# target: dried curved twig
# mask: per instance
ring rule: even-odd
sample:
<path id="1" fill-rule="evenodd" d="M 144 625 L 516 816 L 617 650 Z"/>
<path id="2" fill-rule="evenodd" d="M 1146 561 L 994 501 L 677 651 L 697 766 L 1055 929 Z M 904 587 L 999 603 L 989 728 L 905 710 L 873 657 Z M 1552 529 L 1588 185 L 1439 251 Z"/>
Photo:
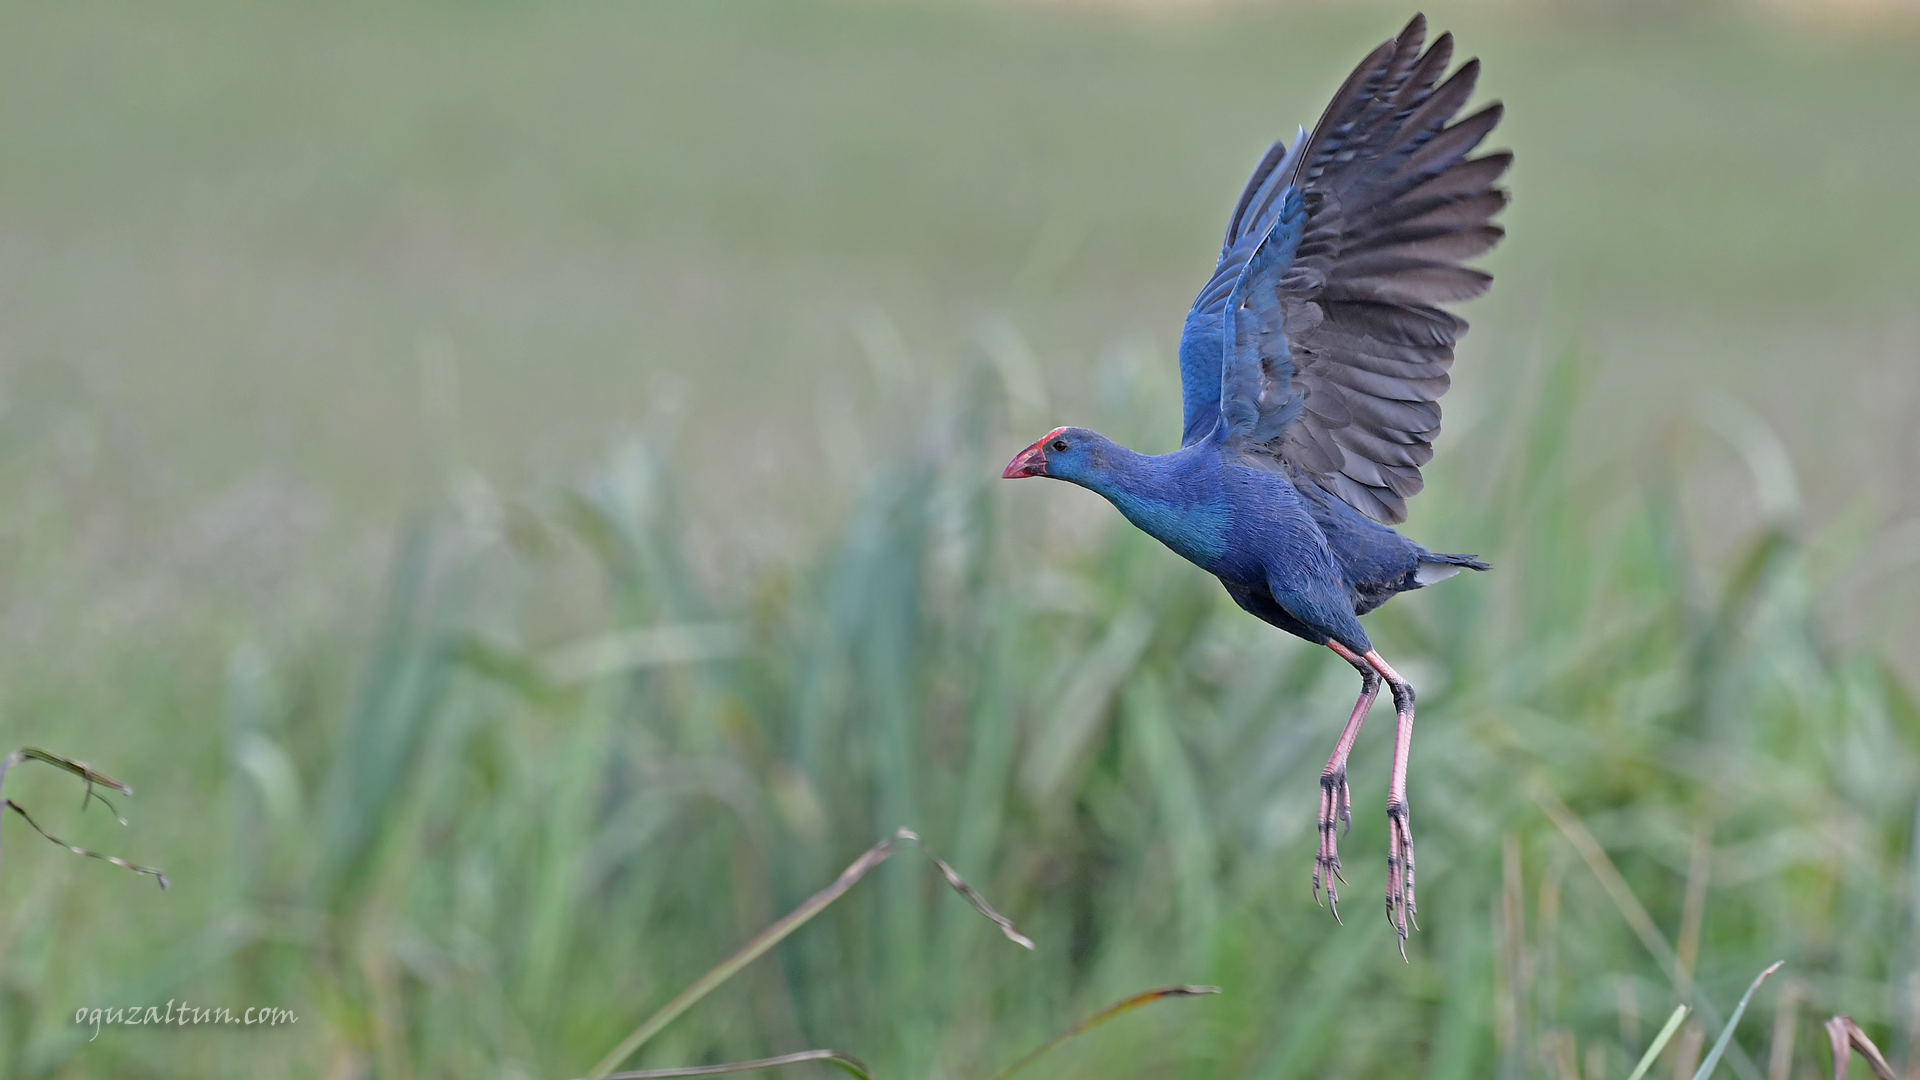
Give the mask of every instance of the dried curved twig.
<path id="1" fill-rule="evenodd" d="M 16 748 L 0 760 L 0 786 L 13 767 L 26 761 L 37 761 L 52 765 L 82 778 L 86 785 L 82 806 L 83 811 L 90 801 L 97 800 L 108 806 L 123 826 L 126 822 L 106 799 L 95 791 L 95 787 L 104 787 L 124 795 L 132 795 L 130 786 L 94 769 L 86 763 L 34 748 Z M 165 873 L 157 868 L 138 865 L 116 857 L 71 844 L 48 832 L 20 805 L 12 799 L 5 799 L 3 805 L 17 814 L 42 837 L 80 856 L 97 859 L 133 872 L 154 877 L 164 891 L 170 883 Z"/>

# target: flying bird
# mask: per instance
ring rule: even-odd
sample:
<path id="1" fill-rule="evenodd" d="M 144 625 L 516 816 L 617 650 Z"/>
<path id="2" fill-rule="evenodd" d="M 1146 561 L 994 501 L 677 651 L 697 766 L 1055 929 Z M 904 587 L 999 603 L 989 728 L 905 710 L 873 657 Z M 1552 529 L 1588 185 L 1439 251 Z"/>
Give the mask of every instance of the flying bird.
<path id="1" fill-rule="evenodd" d="M 1059 427 L 1015 456 L 1003 477 L 1053 477 L 1106 497 L 1130 522 L 1219 579 L 1240 608 L 1273 626 L 1330 649 L 1360 673 L 1361 692 L 1321 776 L 1314 896 L 1324 883 L 1336 919 L 1342 873 L 1336 827 L 1351 824 L 1348 757 L 1382 681 L 1390 688 L 1398 720 L 1388 798 L 1389 842 L 1386 907 L 1403 955 L 1417 913 L 1407 777 L 1415 691 L 1373 647 L 1358 618 L 1396 596 L 1487 565 L 1472 556 L 1432 552 L 1395 532 L 1432 456 L 1455 344 L 1468 325 L 1440 306 L 1485 293 L 1492 276 L 1461 264 L 1496 245 L 1504 231 L 1491 221 L 1508 200 L 1497 183 L 1512 161 L 1508 151 L 1472 156 L 1503 115 L 1498 102 L 1458 119 L 1474 90 L 1480 63 L 1471 59 L 1449 75 L 1453 38 L 1444 33 L 1423 50 L 1426 20 L 1417 14 L 1399 35 L 1375 48 L 1345 80 L 1311 133 L 1302 130 L 1291 148 L 1276 140 L 1255 168 L 1231 215 L 1215 269 L 1186 317 L 1178 349 L 1185 413 L 1181 449 L 1157 457 L 1135 453 L 1084 427 Z"/>

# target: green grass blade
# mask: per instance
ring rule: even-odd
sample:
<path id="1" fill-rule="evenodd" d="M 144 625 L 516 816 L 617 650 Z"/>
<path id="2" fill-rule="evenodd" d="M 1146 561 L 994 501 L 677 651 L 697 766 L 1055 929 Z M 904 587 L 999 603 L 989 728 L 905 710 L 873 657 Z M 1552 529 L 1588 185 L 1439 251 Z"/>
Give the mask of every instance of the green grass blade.
<path id="1" fill-rule="evenodd" d="M 1316 990 L 1309 1000 L 1290 1009 L 1271 1023 L 1271 1047 L 1260 1064 L 1246 1074 L 1259 1080 L 1292 1080 L 1315 1075 L 1320 1056 L 1333 1049 L 1321 1034 L 1338 1026 L 1346 1001 L 1369 972 L 1377 939 L 1357 935 L 1339 935 L 1336 942 L 1321 950 L 1303 982 Z"/>
<path id="2" fill-rule="evenodd" d="M 1146 1005 L 1169 998 L 1201 996 L 1221 993 L 1220 988 L 1209 986 L 1183 986 L 1157 988 L 1139 993 L 1122 1000 L 1081 1021 L 1032 1051 L 996 1075 L 994 1080 L 1006 1080 L 1062 1044 L 1120 1015 Z"/>
<path id="3" fill-rule="evenodd" d="M 1677 994 L 1691 981 L 1683 978 L 1678 955 L 1662 934 L 1621 873 L 1591 832 L 1541 778 L 1536 777 L 1529 787 L 1529 794 L 1554 823 L 1600 882 L 1621 915 L 1640 939 L 1648 951 L 1666 972 Z M 1720 1024 L 1717 1008 L 1693 985 L 1690 996 L 1703 1021 L 1709 1025 Z M 1732 1046 L 1732 1064 L 1744 1080 L 1758 1080 L 1758 1070 L 1740 1048 Z"/>
<path id="4" fill-rule="evenodd" d="M 1694 1075 L 1692 1080 L 1709 1080 L 1731 1042 L 1736 1028 L 1753 995 L 1767 978 L 1783 965 L 1785 961 L 1777 961 L 1757 975 L 1737 1005 L 1714 1045 Z"/>
<path id="5" fill-rule="evenodd" d="M 1537 778 L 1529 787 L 1529 794 L 1553 822 L 1601 884 L 1618 911 L 1655 960 L 1678 986 L 1678 956 L 1608 855 L 1584 824 L 1544 782 Z"/>
<path id="6" fill-rule="evenodd" d="M 1628 1080 L 1642 1080 L 1664 1048 L 1678 1030 L 1689 1012 L 1689 1007 L 1682 1003 L 1676 1007 L 1666 1023 L 1651 1043 L 1634 1069 L 1629 1075 Z"/>

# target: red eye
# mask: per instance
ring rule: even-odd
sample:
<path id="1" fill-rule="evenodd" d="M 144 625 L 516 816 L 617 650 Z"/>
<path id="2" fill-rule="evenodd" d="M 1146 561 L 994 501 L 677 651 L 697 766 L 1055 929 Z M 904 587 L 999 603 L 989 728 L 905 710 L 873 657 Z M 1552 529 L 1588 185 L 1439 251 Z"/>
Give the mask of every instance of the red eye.
<path id="1" fill-rule="evenodd" d="M 1051 445 L 1052 449 L 1057 452 L 1066 452 L 1069 448 L 1068 443 L 1063 439 L 1056 439 Z"/>

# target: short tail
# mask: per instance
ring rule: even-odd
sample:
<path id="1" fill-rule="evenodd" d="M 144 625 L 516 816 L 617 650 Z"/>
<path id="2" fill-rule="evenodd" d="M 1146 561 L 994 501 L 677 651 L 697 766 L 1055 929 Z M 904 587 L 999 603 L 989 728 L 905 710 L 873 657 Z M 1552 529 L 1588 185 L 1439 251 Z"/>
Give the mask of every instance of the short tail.
<path id="1" fill-rule="evenodd" d="M 1422 552 L 1412 574 L 1411 588 L 1419 588 L 1445 580 L 1457 574 L 1463 568 L 1478 571 L 1491 570 L 1491 566 L 1472 555 Z"/>

